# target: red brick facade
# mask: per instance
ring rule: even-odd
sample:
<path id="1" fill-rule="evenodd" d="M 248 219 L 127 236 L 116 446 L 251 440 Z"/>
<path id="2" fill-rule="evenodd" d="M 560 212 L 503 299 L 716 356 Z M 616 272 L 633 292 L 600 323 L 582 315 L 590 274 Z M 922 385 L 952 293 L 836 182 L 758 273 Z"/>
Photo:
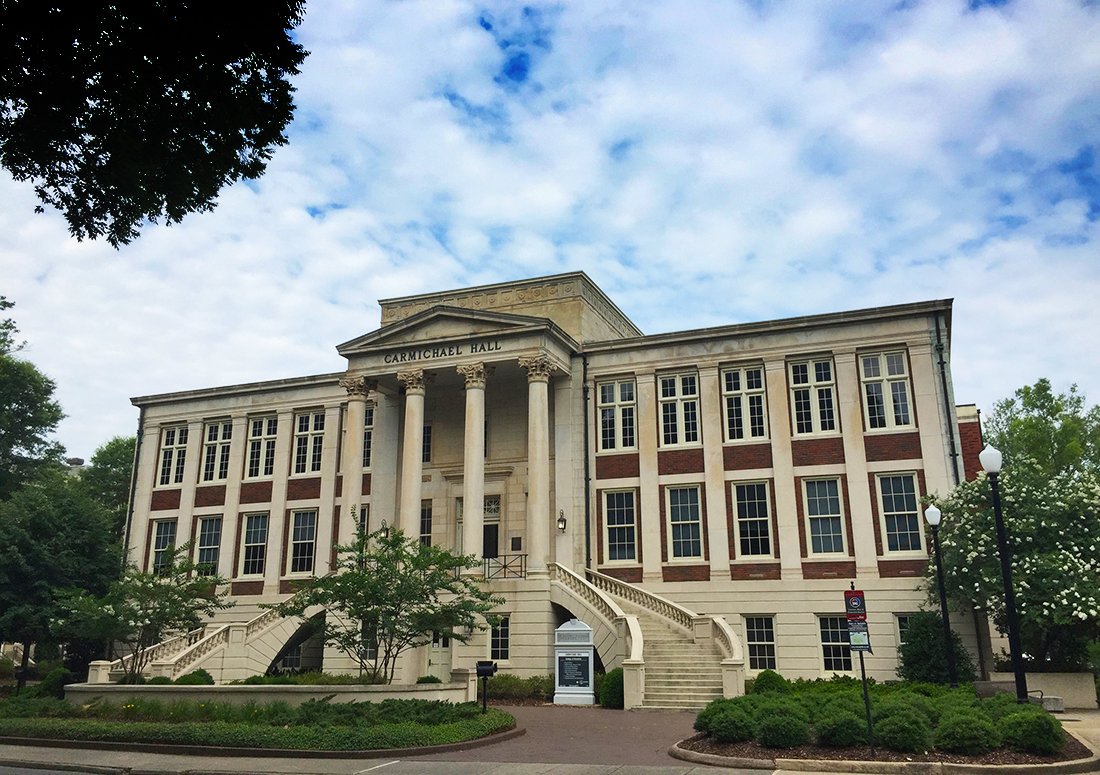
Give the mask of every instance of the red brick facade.
<path id="1" fill-rule="evenodd" d="M 828 561 L 802 562 L 802 573 L 804 579 L 819 579 L 842 578 L 854 579 L 856 575 L 856 566 L 854 561 Z"/>
<path id="2" fill-rule="evenodd" d="M 779 562 L 774 563 L 735 563 L 730 565 L 731 579 L 736 580 L 781 580 L 781 566 Z"/>
<path id="3" fill-rule="evenodd" d="M 602 567 L 598 570 L 604 574 L 628 583 L 641 583 L 643 574 L 641 567 Z"/>
<path id="4" fill-rule="evenodd" d="M 910 577 L 916 577 L 923 576 L 928 564 L 927 559 L 889 560 L 883 560 L 879 559 L 878 564 L 880 577 L 887 578 Z"/>
<path id="5" fill-rule="evenodd" d="M 596 479 L 630 478 L 639 476 L 639 453 L 628 453 L 627 454 L 605 455 L 596 457 Z"/>
<path id="6" fill-rule="evenodd" d="M 710 581 L 710 569 L 709 565 L 665 565 L 662 569 L 662 577 L 665 582 L 696 581 Z"/>
<path id="7" fill-rule="evenodd" d="M 725 470 L 742 470 L 766 468 L 773 467 L 771 443 L 763 444 L 741 444 L 727 445 L 723 447 L 723 464 Z"/>
<path id="8" fill-rule="evenodd" d="M 173 490 L 157 490 L 152 493 L 150 507 L 152 511 L 172 510 L 180 508 L 181 496 L 181 489 L 175 489 Z"/>
<path id="9" fill-rule="evenodd" d="M 704 455 L 702 447 L 691 449 L 662 451 L 658 453 L 658 473 L 662 475 L 695 473 L 704 473 Z"/>
<path id="10" fill-rule="evenodd" d="M 243 504 L 252 503 L 267 503 L 271 501 L 273 483 L 269 480 L 268 481 L 250 482 L 242 483 L 240 493 L 239 502 Z"/>
<path id="11" fill-rule="evenodd" d="M 320 497 L 321 487 L 321 477 L 312 477 L 308 478 L 292 479 L 287 482 L 287 501 L 316 499 Z"/>
<path id="12" fill-rule="evenodd" d="M 979 455 L 983 447 L 983 440 L 979 418 L 975 416 L 974 420 L 960 421 L 958 426 L 961 443 L 961 452 L 965 479 L 969 481 L 976 479 L 979 473 L 983 470 L 980 464 Z"/>
<path id="13" fill-rule="evenodd" d="M 866 458 L 868 462 L 891 460 L 911 460 L 923 458 L 919 432 L 884 434 L 867 434 L 864 438 L 866 453 Z"/>
<path id="14" fill-rule="evenodd" d="M 196 487 L 194 503 L 195 507 L 207 507 L 224 505 L 225 501 L 226 485 L 215 485 L 217 486 Z"/>
<path id="15" fill-rule="evenodd" d="M 830 437 L 792 440 L 792 460 L 794 466 L 841 464 L 845 462 L 845 458 L 842 437 Z"/>

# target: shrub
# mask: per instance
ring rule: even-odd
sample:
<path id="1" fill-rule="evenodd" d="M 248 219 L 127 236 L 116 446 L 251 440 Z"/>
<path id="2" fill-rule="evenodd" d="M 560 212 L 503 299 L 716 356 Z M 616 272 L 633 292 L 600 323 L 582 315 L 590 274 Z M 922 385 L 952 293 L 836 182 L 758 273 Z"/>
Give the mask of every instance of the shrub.
<path id="1" fill-rule="evenodd" d="M 173 683 L 172 679 L 166 676 L 156 676 L 147 680 L 146 683 L 148 685 L 172 685 Z"/>
<path id="2" fill-rule="evenodd" d="M 874 737 L 876 743 L 890 750 L 907 753 L 925 753 L 932 748 L 932 736 L 930 724 L 923 715 L 914 710 L 900 712 L 886 717 L 874 727 Z"/>
<path id="3" fill-rule="evenodd" d="M 1045 711 L 1040 713 L 1032 712 L 1018 712 L 1005 715 L 998 724 L 998 730 L 1005 745 L 1019 751 L 1044 755 L 1054 754 L 1061 750 L 1065 741 L 1064 732 L 1059 721 Z"/>
<path id="4" fill-rule="evenodd" d="M 39 697 L 52 697 L 60 699 L 64 697 L 64 685 L 75 682 L 75 675 L 63 667 L 56 667 L 50 671 L 34 689 L 34 696 Z"/>
<path id="5" fill-rule="evenodd" d="M 719 698 L 711 701 L 697 715 L 693 727 L 696 731 L 707 734 L 711 734 L 713 729 L 712 724 L 713 719 L 725 708 L 732 704 L 731 700 L 723 698 Z"/>
<path id="6" fill-rule="evenodd" d="M 904 680 L 944 684 L 951 682 L 947 667 L 947 652 L 944 646 L 944 639 L 942 618 L 934 612 L 918 612 L 910 616 L 905 641 L 898 649 L 899 665 L 896 672 Z M 976 677 L 972 660 L 956 632 L 952 631 L 951 636 L 952 649 L 954 653 L 958 681 L 966 683 L 972 682 Z"/>
<path id="7" fill-rule="evenodd" d="M 14 678 L 15 674 L 15 665 L 12 659 L 0 655 L 0 680 L 9 680 Z"/>
<path id="8" fill-rule="evenodd" d="M 553 677 L 548 675 L 521 678 L 513 674 L 505 673 L 499 673 L 488 680 L 488 694 L 491 699 L 506 700 L 547 700 L 553 695 Z"/>
<path id="9" fill-rule="evenodd" d="M 980 755 L 999 748 L 1001 741 L 995 725 L 985 716 L 977 712 L 958 712 L 949 714 L 943 717 L 933 736 L 934 745 L 938 750 L 969 755 Z"/>
<path id="10" fill-rule="evenodd" d="M 709 720 L 709 733 L 717 742 L 730 743 L 747 741 L 753 739 L 756 734 L 757 728 L 750 713 L 743 706 L 728 704 L 718 708 Z"/>
<path id="11" fill-rule="evenodd" d="M 437 676 L 431 675 L 423 675 L 418 677 L 416 683 L 419 684 L 439 684 L 443 683 L 442 679 Z"/>
<path id="12" fill-rule="evenodd" d="M 621 709 L 624 707 L 624 696 L 623 673 L 622 668 L 616 668 L 606 674 L 602 687 L 600 702 L 601 707 Z"/>
<path id="13" fill-rule="evenodd" d="M 761 694 L 770 693 L 789 694 L 791 691 L 791 685 L 789 681 L 773 670 L 765 669 L 757 675 L 751 690 L 751 694 Z"/>
<path id="14" fill-rule="evenodd" d="M 940 715 L 935 703 L 927 697 L 922 695 L 908 692 L 894 692 L 872 706 L 872 717 L 875 721 L 902 712 L 915 712 L 925 717 L 930 725 L 936 723 Z"/>
<path id="15" fill-rule="evenodd" d="M 1014 693 L 1001 692 L 980 701 L 975 707 L 995 723 L 999 722 L 1002 718 L 1013 713 L 1023 711 L 1031 711 L 1046 712 L 1038 705 L 1024 704 L 1018 703 Z"/>
<path id="16" fill-rule="evenodd" d="M 849 747 L 857 745 L 865 745 L 867 741 L 867 726 L 866 719 L 844 709 L 824 713 L 815 725 L 818 741 L 821 745 L 835 747 Z"/>
<path id="17" fill-rule="evenodd" d="M 804 744 L 809 740 L 809 725 L 805 720 L 793 715 L 768 715 L 758 721 L 756 732 L 757 738 L 762 745 L 771 748 L 789 748 Z"/>
<path id="18" fill-rule="evenodd" d="M 806 723 L 810 722 L 810 709 L 807 703 L 799 701 L 789 695 L 766 694 L 764 695 L 752 695 L 749 704 L 753 711 L 755 719 L 759 722 L 769 716 L 781 715 L 794 717 Z"/>
<path id="19" fill-rule="evenodd" d="M 201 668 L 180 676 L 173 682 L 178 685 L 214 685 L 215 681 L 211 674 L 207 671 Z"/>

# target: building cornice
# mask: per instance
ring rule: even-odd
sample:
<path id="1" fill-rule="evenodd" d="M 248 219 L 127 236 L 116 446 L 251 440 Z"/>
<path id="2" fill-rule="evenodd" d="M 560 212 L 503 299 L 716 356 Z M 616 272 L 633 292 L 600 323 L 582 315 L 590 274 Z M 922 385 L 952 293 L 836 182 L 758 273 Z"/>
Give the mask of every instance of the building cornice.
<path id="1" fill-rule="evenodd" d="M 131 397 L 131 402 L 134 406 L 144 407 L 196 400 L 240 396 L 277 390 L 317 387 L 340 387 L 340 380 L 348 376 L 346 371 L 334 373 L 239 384 L 217 387 Z"/>

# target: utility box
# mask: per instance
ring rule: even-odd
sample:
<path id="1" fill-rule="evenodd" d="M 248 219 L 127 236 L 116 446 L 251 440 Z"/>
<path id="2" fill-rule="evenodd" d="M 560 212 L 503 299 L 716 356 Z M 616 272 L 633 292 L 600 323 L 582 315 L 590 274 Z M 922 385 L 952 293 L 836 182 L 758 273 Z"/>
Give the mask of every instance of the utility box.
<path id="1" fill-rule="evenodd" d="M 595 702 L 593 686 L 594 652 L 592 629 L 579 619 L 572 619 L 555 630 L 555 685 L 554 704 L 591 705 Z"/>

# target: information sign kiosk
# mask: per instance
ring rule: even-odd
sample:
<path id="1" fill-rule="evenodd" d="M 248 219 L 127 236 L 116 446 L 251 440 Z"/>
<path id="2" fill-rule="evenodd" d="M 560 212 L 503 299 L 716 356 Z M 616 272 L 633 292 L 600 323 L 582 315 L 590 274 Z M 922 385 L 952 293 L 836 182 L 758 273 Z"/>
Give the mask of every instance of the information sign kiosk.
<path id="1" fill-rule="evenodd" d="M 593 687 L 593 660 L 594 650 L 591 628 L 580 620 L 572 619 L 555 630 L 555 689 L 554 704 L 591 705 L 595 702 Z"/>

